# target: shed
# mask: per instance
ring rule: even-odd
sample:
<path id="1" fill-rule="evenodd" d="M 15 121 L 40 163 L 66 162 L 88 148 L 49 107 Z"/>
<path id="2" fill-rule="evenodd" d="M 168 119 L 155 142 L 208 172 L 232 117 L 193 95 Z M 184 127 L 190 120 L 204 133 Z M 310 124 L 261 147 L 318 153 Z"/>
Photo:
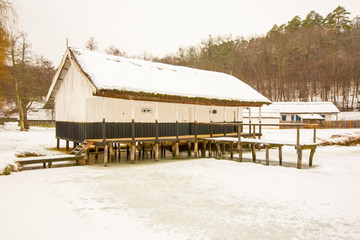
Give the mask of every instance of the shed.
<path id="1" fill-rule="evenodd" d="M 56 138 L 77 142 L 81 142 L 85 139 L 98 139 L 103 137 L 102 130 L 102 122 L 105 118 L 106 138 L 154 137 L 156 128 L 159 136 L 194 135 L 194 122 L 243 122 L 243 107 L 260 107 L 271 102 L 266 98 L 248 85 L 236 78 L 227 74 L 159 63 L 104 54 L 92 51 L 72 48 L 67 48 L 60 65 L 56 72 L 46 98 L 47 102 L 45 107 L 51 107 L 55 104 Z M 208 126 L 198 126 L 197 134 L 209 134 Z M 214 133 L 225 130 L 220 129 L 213 129 Z M 230 127 L 226 131 L 231 132 L 235 130 Z"/>

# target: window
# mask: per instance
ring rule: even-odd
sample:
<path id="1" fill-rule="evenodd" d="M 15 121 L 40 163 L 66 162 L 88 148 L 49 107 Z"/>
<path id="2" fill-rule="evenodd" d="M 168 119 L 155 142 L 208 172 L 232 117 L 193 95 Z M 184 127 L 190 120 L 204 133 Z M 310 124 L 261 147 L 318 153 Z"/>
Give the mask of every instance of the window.
<path id="1" fill-rule="evenodd" d="M 294 115 L 291 115 L 291 121 L 295 121 Z"/>
<path id="2" fill-rule="evenodd" d="M 282 121 L 286 121 L 286 115 L 282 115 L 281 117 Z"/>
<path id="3" fill-rule="evenodd" d="M 217 110 L 213 109 L 215 110 L 212 110 L 212 114 L 217 114 Z"/>
<path id="4" fill-rule="evenodd" d="M 296 121 L 301 121 L 301 119 L 297 114 L 296 117 Z"/>
<path id="5" fill-rule="evenodd" d="M 320 115 L 325 119 L 326 118 L 325 115 Z"/>
<path id="6" fill-rule="evenodd" d="M 152 113 L 152 108 L 142 108 L 141 111 L 143 113 Z"/>

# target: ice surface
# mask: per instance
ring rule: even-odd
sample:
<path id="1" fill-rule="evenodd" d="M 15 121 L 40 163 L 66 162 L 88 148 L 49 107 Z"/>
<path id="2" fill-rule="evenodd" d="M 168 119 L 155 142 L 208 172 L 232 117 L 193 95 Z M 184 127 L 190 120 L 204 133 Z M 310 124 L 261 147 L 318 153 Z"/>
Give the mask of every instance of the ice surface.
<path id="1" fill-rule="evenodd" d="M 241 163 L 234 161 L 218 160 L 207 158 L 175 161 L 171 160 L 161 160 L 157 163 L 149 161 L 133 164 L 111 164 L 106 168 L 100 165 L 33 170 L 13 173 L 9 176 L 0 176 L 0 230 L 2 239 L 111 239 L 318 239 L 358 239 L 360 226 L 360 151 L 359 146 L 349 147 L 328 146 L 318 148 L 314 157 L 314 167 L 306 168 L 309 151 L 305 151 L 303 156 L 305 169 L 296 169 L 296 152 L 293 147 L 283 147 L 284 167 L 276 166 L 277 150 L 270 150 L 271 167 L 250 162 L 251 152 L 245 153 L 244 158 L 249 161 Z M 41 147 L 35 148 L 36 144 L 46 147 L 55 147 L 54 129 L 33 129 L 26 133 L 16 132 L 13 127 L 5 126 L 5 130 L 0 128 L 0 136 L 3 141 L 11 140 L 18 143 L 22 141 L 34 147 L 35 151 L 40 151 Z M 318 141 L 338 136 L 358 134 L 359 129 L 319 129 L 318 134 Z M 266 128 L 264 138 L 286 140 L 295 138 L 297 132 L 292 129 L 271 130 Z M 2 145 L 0 153 L 0 159 L 21 149 L 16 147 L 8 150 Z M 301 140 L 312 141 L 312 129 L 301 130 Z M 264 159 L 264 151 L 258 154 L 258 159 Z M 286 168 L 286 163 L 294 165 Z"/>

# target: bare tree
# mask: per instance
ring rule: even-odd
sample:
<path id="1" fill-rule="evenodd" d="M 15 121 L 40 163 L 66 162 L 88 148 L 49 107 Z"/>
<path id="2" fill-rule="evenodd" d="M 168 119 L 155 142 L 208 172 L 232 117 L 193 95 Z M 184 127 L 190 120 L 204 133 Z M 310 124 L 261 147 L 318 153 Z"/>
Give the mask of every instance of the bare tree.
<path id="1" fill-rule="evenodd" d="M 98 43 L 96 42 L 94 37 L 93 36 L 89 37 L 89 38 L 85 44 L 85 48 L 89 50 L 94 51 L 98 50 Z"/>

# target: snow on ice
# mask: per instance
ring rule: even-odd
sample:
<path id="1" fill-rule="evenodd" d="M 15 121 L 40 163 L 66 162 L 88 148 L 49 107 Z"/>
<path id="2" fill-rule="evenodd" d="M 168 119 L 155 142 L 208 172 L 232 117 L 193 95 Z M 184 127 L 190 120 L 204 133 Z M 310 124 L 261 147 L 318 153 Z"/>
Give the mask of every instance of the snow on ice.
<path id="1" fill-rule="evenodd" d="M 360 181 L 360 145 L 350 147 L 338 146 L 318 147 L 315 156 L 313 168 L 297 169 L 293 167 L 267 166 L 250 162 L 239 163 L 235 161 L 210 159 L 206 158 L 185 160 L 162 160 L 157 163 L 150 161 L 140 162 L 133 165 L 125 163 L 111 164 L 106 168 L 101 165 L 94 165 L 32 170 L 13 173 L 9 176 L 0 176 L 0 226 L 1 238 L 8 239 L 176 239 L 358 239 L 360 232 L 360 189 L 357 185 Z M 27 150 L 40 153 L 49 154 L 54 152 L 47 149 L 55 146 L 54 129 L 33 128 L 28 132 L 16 132 L 14 126 L 6 126 L 0 129 L 1 140 L 0 159 L 13 158 L 15 153 Z M 360 129 L 319 129 L 317 141 L 328 140 L 334 135 L 360 135 Z M 280 139 L 294 139 L 295 131 L 291 129 L 275 130 L 266 129 L 264 135 Z M 289 163 L 296 163 L 296 153 L 292 147 L 283 147 L 283 159 Z M 301 132 L 302 140 L 311 141 L 312 129 L 306 129 Z M 277 151 L 271 150 L 269 157 L 276 161 Z M 258 153 L 258 159 L 264 159 L 264 153 Z M 250 151 L 244 157 L 250 159 Z M 304 159 L 309 157 L 305 150 Z M 7 147 L 4 141 L 11 143 Z"/>

